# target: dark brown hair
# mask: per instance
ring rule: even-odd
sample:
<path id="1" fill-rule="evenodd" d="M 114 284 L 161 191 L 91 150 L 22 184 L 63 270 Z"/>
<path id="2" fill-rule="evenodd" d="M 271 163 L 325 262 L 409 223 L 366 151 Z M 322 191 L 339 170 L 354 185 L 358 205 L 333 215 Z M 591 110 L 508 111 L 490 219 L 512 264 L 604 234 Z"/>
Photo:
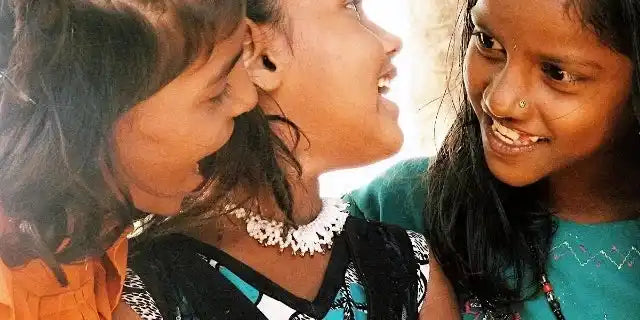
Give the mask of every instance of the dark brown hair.
<path id="1" fill-rule="evenodd" d="M 216 42 L 227 37 L 244 17 L 246 2 L 237 0 L 136 0 L 132 1 L 72 0 L 14 0 L 1 2 L 0 37 L 2 98 L 0 108 L 0 201 L 3 215 L 9 219 L 9 226 L 0 239 L 0 254 L 7 265 L 16 266 L 35 258 L 43 259 L 52 269 L 61 282 L 66 282 L 58 264 L 75 262 L 89 256 L 101 255 L 124 231 L 138 213 L 129 201 L 119 201 L 105 179 L 105 167 L 110 168 L 110 140 L 112 125 L 121 114 L 151 95 L 178 75 L 203 48 L 213 48 Z M 183 50 L 173 51 L 170 35 L 183 35 Z M 160 23 L 153 18 L 164 14 L 171 23 Z"/>
<path id="2" fill-rule="evenodd" d="M 246 122 L 237 122 L 230 141 L 220 150 L 202 161 L 203 172 L 209 179 L 199 192 L 185 201 L 184 205 L 185 211 L 179 215 L 168 219 L 162 217 L 152 216 L 147 217 L 138 231 L 142 233 L 136 241 L 136 245 L 144 245 L 148 240 L 170 233 L 180 233 L 204 224 L 225 215 L 229 201 L 234 201 L 236 205 L 257 206 L 256 211 L 260 211 L 258 200 L 262 191 L 273 196 L 278 206 L 286 216 L 288 224 L 292 224 L 293 202 L 290 179 L 299 178 L 302 170 L 292 151 L 303 135 L 297 126 L 286 117 L 274 115 L 265 115 L 259 106 L 244 117 Z M 277 0 L 247 0 L 247 17 L 257 23 L 271 23 L 280 27 L 282 18 Z M 283 124 L 289 128 L 294 137 L 294 146 L 290 149 L 270 126 L 275 123 Z M 239 189 L 245 198 L 237 199 L 232 196 Z"/>

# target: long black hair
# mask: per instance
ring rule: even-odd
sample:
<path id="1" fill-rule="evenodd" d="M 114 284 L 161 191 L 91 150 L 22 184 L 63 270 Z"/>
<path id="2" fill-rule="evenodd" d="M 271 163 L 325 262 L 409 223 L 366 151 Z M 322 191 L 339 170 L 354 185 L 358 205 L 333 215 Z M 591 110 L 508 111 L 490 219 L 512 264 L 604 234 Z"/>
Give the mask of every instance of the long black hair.
<path id="1" fill-rule="evenodd" d="M 477 297 L 486 308 L 505 311 L 514 304 L 528 298 L 540 289 L 539 276 L 544 272 L 550 250 L 554 227 L 545 197 L 547 188 L 544 182 L 521 188 L 511 187 L 497 180 L 488 169 L 484 156 L 479 124 L 465 91 L 456 108 L 456 119 L 428 172 L 429 187 L 426 208 L 426 218 L 427 232 L 435 255 L 443 266 L 443 270 L 454 286 L 460 301 Z M 603 43 L 631 59 L 634 69 L 630 102 L 636 114 L 640 114 L 640 2 L 633 0 L 576 0 L 569 3 L 579 10 L 585 25 L 599 36 Z M 464 56 L 474 28 L 469 12 L 478 0 L 467 0 L 461 13 L 462 47 L 459 61 L 462 71 Z"/>
<path id="2" fill-rule="evenodd" d="M 75 262 L 88 257 L 102 255 L 136 218 L 145 215 L 136 210 L 130 201 L 119 199 L 105 178 L 105 170 L 111 170 L 111 130 L 116 119 L 130 108 L 150 96 L 182 72 L 203 48 L 213 48 L 216 42 L 228 37 L 245 15 L 245 1 L 233 0 L 92 1 L 70 0 L 14 0 L 2 2 L 0 53 L 9 55 L 0 59 L 2 97 L 0 111 L 0 212 L 9 222 L 0 235 L 0 257 L 10 268 L 39 257 L 51 268 L 62 284 L 67 282 L 59 264 Z M 288 204 L 287 185 L 282 181 L 280 167 L 274 167 L 276 150 L 282 143 L 271 134 L 267 119 L 259 109 L 237 117 L 233 137 L 220 153 L 203 160 L 200 168 L 208 181 L 224 181 L 227 188 L 245 179 L 271 184 L 283 206 Z M 184 49 L 179 54 L 162 51 L 170 48 L 169 30 L 184 35 Z M 175 19 L 170 26 L 151 18 L 168 11 Z M 237 170 L 241 164 L 246 164 L 251 170 Z M 212 200 L 206 195 L 194 202 Z"/>

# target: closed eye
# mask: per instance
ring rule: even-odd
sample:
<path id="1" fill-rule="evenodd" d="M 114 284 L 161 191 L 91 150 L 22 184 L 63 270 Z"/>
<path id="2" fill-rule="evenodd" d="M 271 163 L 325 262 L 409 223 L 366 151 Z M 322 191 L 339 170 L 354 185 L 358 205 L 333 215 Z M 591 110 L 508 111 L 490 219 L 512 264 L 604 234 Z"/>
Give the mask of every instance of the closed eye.
<path id="1" fill-rule="evenodd" d="M 210 99 L 211 102 L 215 104 L 220 105 L 225 101 L 225 99 L 229 97 L 231 92 L 231 88 L 230 84 L 227 84 L 224 88 L 222 92 L 218 95 Z"/>
<path id="2" fill-rule="evenodd" d="M 363 0 L 350 0 L 345 3 L 345 7 L 350 10 L 354 12 L 359 20 L 361 19 L 360 5 L 362 1 Z"/>

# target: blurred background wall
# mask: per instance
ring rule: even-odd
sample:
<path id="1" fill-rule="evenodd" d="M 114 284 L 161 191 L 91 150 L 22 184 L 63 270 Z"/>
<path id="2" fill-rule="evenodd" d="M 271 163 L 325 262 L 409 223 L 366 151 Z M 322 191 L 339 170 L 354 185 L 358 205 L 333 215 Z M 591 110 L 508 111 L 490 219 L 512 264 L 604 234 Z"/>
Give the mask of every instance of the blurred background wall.
<path id="1" fill-rule="evenodd" d="M 321 195 L 335 197 L 367 183 L 395 163 L 408 158 L 430 156 L 434 155 L 450 124 L 451 118 L 451 100 L 455 97 L 443 96 L 448 82 L 455 88 L 455 83 L 460 80 L 458 76 L 456 49 L 457 43 L 451 43 L 458 15 L 458 0 L 364 0 L 363 4 L 368 17 L 404 40 L 404 48 L 394 61 L 400 73 L 392 85 L 392 91 L 388 96 L 400 106 L 400 124 L 405 134 L 405 143 L 401 151 L 395 156 L 389 159 L 361 168 L 332 172 L 321 177 Z"/>

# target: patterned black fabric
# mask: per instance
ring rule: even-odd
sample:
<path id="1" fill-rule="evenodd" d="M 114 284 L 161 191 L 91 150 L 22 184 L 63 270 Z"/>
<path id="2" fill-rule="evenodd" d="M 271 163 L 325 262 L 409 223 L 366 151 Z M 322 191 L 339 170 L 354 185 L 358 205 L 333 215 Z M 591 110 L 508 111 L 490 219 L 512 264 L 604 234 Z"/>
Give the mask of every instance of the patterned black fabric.
<path id="1" fill-rule="evenodd" d="M 127 269 L 126 280 L 125 278 L 122 300 L 134 310 L 142 320 L 162 320 L 163 318 L 154 300 L 146 288 L 141 278 L 137 274 L 133 273 L 131 269 Z"/>
<path id="2" fill-rule="evenodd" d="M 224 276 L 212 269 L 210 265 L 197 254 L 203 244 L 193 239 L 183 235 L 173 234 L 156 240 L 142 247 L 137 246 L 130 258 L 130 268 L 141 277 L 149 291 L 158 304 L 158 308 L 164 319 L 203 320 L 234 320 L 246 319 L 267 320 L 252 305 Z"/>
<path id="3" fill-rule="evenodd" d="M 346 222 L 344 230 L 357 268 L 362 276 L 362 281 L 367 292 L 368 302 L 368 320 L 402 320 L 418 318 L 417 292 L 418 288 L 417 266 L 412 245 L 407 232 L 401 228 L 377 222 L 364 220 L 350 217 Z"/>
<path id="4" fill-rule="evenodd" d="M 338 276 L 344 275 L 344 285 L 334 302 L 327 299 L 327 306 L 337 303 L 340 297 L 344 297 L 345 308 L 338 308 L 346 312 L 352 308 L 354 312 L 365 313 L 368 319 L 389 320 L 417 319 L 419 307 L 424 299 L 428 274 L 428 249 L 424 237 L 398 228 L 349 216 L 343 232 L 342 246 L 335 246 L 334 253 L 343 251 L 348 255 L 349 267 Z M 158 240 L 141 250 L 135 250 L 131 266 L 140 276 L 157 302 L 164 319 L 266 319 L 264 315 L 226 278 L 210 263 L 216 256 L 216 249 L 193 239 L 180 235 L 171 235 Z M 366 295 L 366 303 L 359 305 L 349 298 L 349 286 L 353 283 L 363 285 Z M 303 320 L 322 316 L 327 311 L 310 312 L 294 306 L 293 315 L 289 318 Z M 228 265 L 232 262 L 228 259 L 219 263 Z M 421 267 L 427 268 L 426 272 L 420 272 Z M 219 252 L 217 258 L 222 258 Z M 345 312 L 345 319 L 349 318 Z"/>

